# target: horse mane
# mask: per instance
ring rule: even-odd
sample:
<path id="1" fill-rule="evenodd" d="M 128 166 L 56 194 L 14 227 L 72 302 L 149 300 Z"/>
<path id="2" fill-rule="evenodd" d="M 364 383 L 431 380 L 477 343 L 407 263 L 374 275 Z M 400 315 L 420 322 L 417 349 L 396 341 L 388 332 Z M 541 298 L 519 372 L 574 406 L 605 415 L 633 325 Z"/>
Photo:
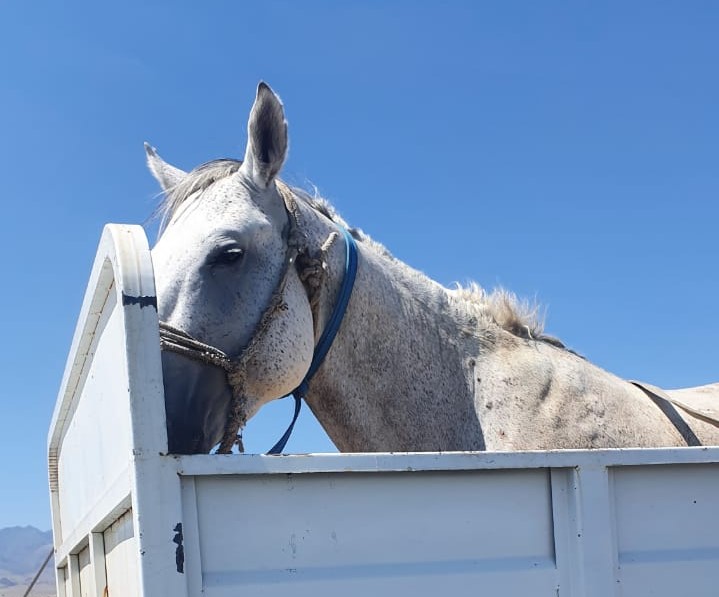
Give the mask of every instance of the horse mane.
<path id="1" fill-rule="evenodd" d="M 544 322 L 537 304 L 521 300 L 513 293 L 502 288 L 488 292 L 475 282 L 463 287 L 459 285 L 454 289 L 448 289 L 452 297 L 465 305 L 477 324 L 493 324 L 520 338 L 544 342 L 559 348 L 568 350 L 562 342 L 554 337 L 544 334 Z M 166 189 L 154 215 L 161 219 L 160 235 L 182 204 L 192 196 L 209 188 L 213 183 L 237 172 L 243 163 L 239 159 L 223 158 L 204 163 L 188 173 L 183 180 L 172 188 Z M 287 185 L 295 196 L 336 224 L 345 227 L 355 239 L 387 258 L 406 267 L 404 263 L 398 260 L 381 244 L 371 238 L 360 229 L 349 226 L 330 203 L 319 195 L 316 188 L 312 194 L 303 189 Z"/>
<path id="2" fill-rule="evenodd" d="M 500 287 L 488 292 L 475 282 L 464 287 L 458 284 L 452 291 L 454 297 L 465 304 L 471 315 L 485 324 L 492 323 L 520 338 L 543 342 L 576 354 L 573 350 L 569 349 L 558 338 L 544 333 L 544 318 L 541 308 L 538 303 L 520 299 L 512 292 Z"/>

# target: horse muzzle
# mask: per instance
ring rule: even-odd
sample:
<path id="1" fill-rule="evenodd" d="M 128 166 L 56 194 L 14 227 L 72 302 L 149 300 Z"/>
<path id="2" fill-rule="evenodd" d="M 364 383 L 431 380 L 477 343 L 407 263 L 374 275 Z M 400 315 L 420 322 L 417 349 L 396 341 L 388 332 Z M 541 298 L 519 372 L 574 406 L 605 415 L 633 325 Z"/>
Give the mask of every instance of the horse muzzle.
<path id="1" fill-rule="evenodd" d="M 162 356 L 163 379 L 168 441 L 168 452 L 178 454 L 208 453 L 221 439 L 231 402 L 232 392 L 227 380 L 224 370 L 163 349 Z"/>

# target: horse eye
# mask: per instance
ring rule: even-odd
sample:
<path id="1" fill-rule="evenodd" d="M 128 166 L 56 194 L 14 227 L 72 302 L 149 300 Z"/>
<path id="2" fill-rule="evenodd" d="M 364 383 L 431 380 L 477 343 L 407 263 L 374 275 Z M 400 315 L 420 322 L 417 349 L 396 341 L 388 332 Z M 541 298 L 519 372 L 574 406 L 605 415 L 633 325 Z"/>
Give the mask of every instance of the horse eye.
<path id="1" fill-rule="evenodd" d="M 211 261 L 211 265 L 231 265 L 239 261 L 244 254 L 244 250 L 238 247 L 233 247 L 222 251 L 213 257 Z"/>

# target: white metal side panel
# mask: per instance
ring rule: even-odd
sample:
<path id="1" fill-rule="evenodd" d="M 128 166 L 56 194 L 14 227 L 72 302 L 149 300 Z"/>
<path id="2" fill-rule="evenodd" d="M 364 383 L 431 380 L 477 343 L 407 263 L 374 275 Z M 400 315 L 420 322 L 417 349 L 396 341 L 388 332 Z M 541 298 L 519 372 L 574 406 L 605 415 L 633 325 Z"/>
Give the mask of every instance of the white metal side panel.
<path id="1" fill-rule="evenodd" d="M 114 484 L 127 466 L 131 456 L 131 440 L 128 389 L 124 353 L 124 325 L 121 310 L 116 308 L 114 291 L 109 296 L 104 315 L 106 319 L 104 329 L 98 331 L 95 354 L 78 391 L 80 395 L 74 414 L 67 426 L 58 460 L 58 473 L 60 504 L 60 517 L 63 529 L 75 529 Z"/>
<path id="2" fill-rule="evenodd" d="M 357 474 L 330 474 L 227 477 L 195 477 L 195 504 L 185 504 L 187 520 L 193 516 L 186 510 L 196 508 L 201 571 L 193 570 L 191 562 L 187 562 L 188 574 L 200 574 L 203 594 L 217 597 L 244 594 L 270 596 L 291 594 L 300 596 L 388 594 L 436 595 L 453 594 L 557 595 L 558 579 L 555 563 L 550 480 L 547 469 L 506 471 Z M 193 541 L 191 526 L 185 532 L 186 543 Z"/>
<path id="3" fill-rule="evenodd" d="M 85 547 L 78 555 L 80 593 L 80 597 L 96 597 L 94 593 L 94 587 L 93 572 L 90 559 L 90 552 L 89 547 Z"/>
<path id="4" fill-rule="evenodd" d="M 695 464 L 616 468 L 613 472 L 614 498 L 618 552 L 620 594 L 629 597 L 669 596 L 686 595 L 712 597 L 719 595 L 719 466 Z"/>
<path id="5" fill-rule="evenodd" d="M 71 588 L 69 575 L 67 565 L 57 569 L 56 576 L 56 585 L 57 589 L 58 597 L 69 597 L 71 594 Z"/>
<path id="6" fill-rule="evenodd" d="M 80 595 L 79 553 L 131 506 L 133 536 L 117 544 L 115 557 L 132 558 L 133 582 L 128 590 L 120 589 L 118 595 L 154 597 L 166 594 L 181 597 L 186 594 L 186 580 L 175 561 L 174 527 L 181 525 L 180 484 L 172 460 L 162 457 L 167 448 L 158 325 L 152 265 L 147 239 L 139 226 L 108 225 L 103 232 L 69 355 L 48 438 L 48 461 L 57 566 L 68 565 L 72 597 Z M 104 565 L 104 541 L 97 540 L 91 550 L 88 578 L 95 590 L 104 583 L 104 573 L 93 562 Z M 112 577 L 116 583 L 123 575 Z"/>
<path id="7" fill-rule="evenodd" d="M 134 532 L 132 511 L 128 511 L 104 532 L 105 558 L 107 584 L 108 588 L 108 597 L 133 597 L 141 594 L 139 587 L 139 574 L 137 548 L 137 543 Z"/>

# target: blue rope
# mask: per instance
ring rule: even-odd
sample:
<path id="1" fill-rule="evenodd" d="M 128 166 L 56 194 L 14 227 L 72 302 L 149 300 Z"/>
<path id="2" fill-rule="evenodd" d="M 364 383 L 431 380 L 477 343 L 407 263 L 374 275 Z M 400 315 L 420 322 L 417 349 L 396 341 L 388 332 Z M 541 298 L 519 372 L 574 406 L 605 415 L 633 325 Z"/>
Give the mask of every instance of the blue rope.
<path id="1" fill-rule="evenodd" d="M 333 342 L 342 322 L 353 288 L 356 276 L 358 259 L 356 241 L 346 229 L 342 228 L 346 246 L 345 272 L 341 289 L 335 307 L 326 327 L 315 348 L 312 360 L 308 371 L 303 380 L 296 389 L 286 396 L 293 395 L 295 402 L 294 414 L 291 423 L 285 432 L 275 445 L 266 454 L 275 455 L 282 453 L 290 437 L 300 413 L 302 401 L 306 396 L 310 381 L 321 365 Z"/>

